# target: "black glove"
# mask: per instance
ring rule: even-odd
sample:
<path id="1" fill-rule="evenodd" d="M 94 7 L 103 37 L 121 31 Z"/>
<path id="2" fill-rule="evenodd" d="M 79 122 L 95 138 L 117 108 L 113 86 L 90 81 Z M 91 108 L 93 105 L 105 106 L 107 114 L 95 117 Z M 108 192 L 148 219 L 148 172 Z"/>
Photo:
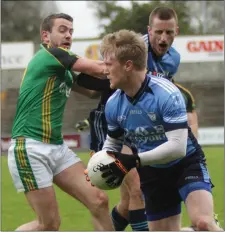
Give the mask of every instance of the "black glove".
<path id="1" fill-rule="evenodd" d="M 82 121 L 79 121 L 79 122 L 75 124 L 75 129 L 79 132 L 80 132 L 88 128 L 89 128 L 89 121 L 86 119 Z"/>
<path id="2" fill-rule="evenodd" d="M 116 178 L 118 183 L 122 183 L 123 179 L 128 172 L 133 168 L 141 166 L 140 165 L 140 159 L 138 155 L 136 154 L 131 155 L 125 154 L 119 152 L 111 151 L 107 151 L 107 154 L 115 158 L 116 159 L 114 162 L 107 165 L 104 165 L 100 170 L 105 173 L 102 174 L 103 179 L 104 178 L 108 178 L 107 183 L 115 182 L 114 181 Z"/>

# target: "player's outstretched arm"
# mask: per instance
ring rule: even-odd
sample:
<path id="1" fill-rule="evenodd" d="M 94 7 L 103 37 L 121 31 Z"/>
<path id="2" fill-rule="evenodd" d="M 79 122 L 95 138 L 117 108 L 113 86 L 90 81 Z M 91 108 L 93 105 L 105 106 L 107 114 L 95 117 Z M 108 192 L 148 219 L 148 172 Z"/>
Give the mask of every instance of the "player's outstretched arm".
<path id="1" fill-rule="evenodd" d="M 110 88 L 110 83 L 108 79 L 102 79 L 96 78 L 87 74 L 81 73 L 78 75 L 77 76 L 76 81 L 77 85 L 78 85 L 90 90 L 102 91 L 109 90 Z"/>
<path id="2" fill-rule="evenodd" d="M 100 97 L 101 93 L 101 92 L 96 91 L 87 89 L 78 85 L 75 82 L 72 87 L 72 91 L 76 92 L 85 96 L 91 99 L 96 99 Z"/>
<path id="3" fill-rule="evenodd" d="M 108 73 L 104 62 L 99 60 L 94 60 L 82 57 L 79 57 L 75 63 L 73 64 L 72 69 L 74 71 L 85 73 L 90 75 L 93 76 L 98 77 L 96 78 L 106 79 L 106 76 L 110 73 Z"/>

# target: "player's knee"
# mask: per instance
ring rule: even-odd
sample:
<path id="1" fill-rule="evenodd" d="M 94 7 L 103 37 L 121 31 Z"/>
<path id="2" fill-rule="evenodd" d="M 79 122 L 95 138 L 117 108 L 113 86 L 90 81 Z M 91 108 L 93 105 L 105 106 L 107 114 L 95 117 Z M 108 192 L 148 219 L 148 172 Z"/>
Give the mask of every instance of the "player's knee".
<path id="1" fill-rule="evenodd" d="M 193 225 L 197 227 L 197 230 L 202 231 L 206 231 L 210 230 L 210 226 L 213 222 L 211 217 L 204 216 L 201 216 L 197 217 L 195 221 L 194 220 Z"/>
<path id="2" fill-rule="evenodd" d="M 60 227 L 61 223 L 61 219 L 58 215 L 58 217 L 49 217 L 47 220 L 47 218 L 43 221 L 41 226 L 43 231 L 58 231 Z"/>
<path id="3" fill-rule="evenodd" d="M 109 201 L 108 197 L 105 192 L 99 190 L 99 191 L 95 199 L 93 199 L 92 205 L 89 209 L 93 215 L 97 216 L 102 213 L 102 209 L 104 212 L 106 209 L 109 210 Z"/>

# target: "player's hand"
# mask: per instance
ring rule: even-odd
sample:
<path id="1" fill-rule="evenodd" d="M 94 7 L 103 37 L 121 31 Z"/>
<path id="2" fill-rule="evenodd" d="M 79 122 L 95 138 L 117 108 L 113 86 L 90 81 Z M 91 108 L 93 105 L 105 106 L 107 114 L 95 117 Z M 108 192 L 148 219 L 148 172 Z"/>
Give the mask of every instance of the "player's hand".
<path id="1" fill-rule="evenodd" d="M 86 179 L 86 181 L 90 182 L 90 179 L 88 175 L 88 170 L 86 169 L 85 168 L 84 172 Z M 93 186 L 94 186 L 92 183 L 90 184 Z"/>
<path id="2" fill-rule="evenodd" d="M 108 155 L 109 155 L 115 158 L 116 160 L 120 161 L 120 163 L 124 166 L 128 173 L 131 169 L 136 167 L 136 168 L 140 166 L 140 160 L 139 156 L 135 153 L 131 155 L 132 154 L 126 154 L 114 151 L 106 151 Z"/>
<path id="3" fill-rule="evenodd" d="M 115 158 L 116 159 L 113 163 L 106 165 L 103 166 L 100 170 L 105 173 L 102 174 L 103 179 L 104 178 L 114 179 L 117 177 L 119 178 L 121 182 L 125 176 L 132 168 L 139 167 L 140 165 L 140 159 L 137 154 L 130 155 L 121 153 L 119 152 L 111 151 L 107 151 L 107 154 Z"/>
<path id="4" fill-rule="evenodd" d="M 79 121 L 79 122 L 75 124 L 75 127 L 76 131 L 80 132 L 84 130 L 89 128 L 89 122 L 86 118 L 85 120 Z"/>

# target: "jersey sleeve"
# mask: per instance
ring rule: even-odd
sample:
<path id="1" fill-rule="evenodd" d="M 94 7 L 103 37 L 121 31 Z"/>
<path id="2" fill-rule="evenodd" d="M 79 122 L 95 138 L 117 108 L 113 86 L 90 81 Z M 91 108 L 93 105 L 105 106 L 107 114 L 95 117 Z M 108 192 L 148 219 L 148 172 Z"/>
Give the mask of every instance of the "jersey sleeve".
<path id="1" fill-rule="evenodd" d="M 93 77 L 87 74 L 81 73 L 77 76 L 77 83 L 78 85 L 90 90 L 102 91 L 109 90 L 110 88 L 110 83 L 108 79 L 103 80 L 98 78 Z"/>
<path id="2" fill-rule="evenodd" d="M 168 78 L 170 79 L 175 76 L 175 75 L 177 72 L 178 68 L 180 64 L 180 55 L 172 46 L 170 50 L 170 51 L 173 61 L 174 64 L 172 69 L 169 73 L 169 74 Z"/>
<path id="3" fill-rule="evenodd" d="M 166 101 L 161 100 L 162 103 L 160 108 L 163 122 L 163 125 L 166 132 L 169 131 L 186 128 L 188 127 L 187 119 L 187 115 L 185 103 L 182 95 L 179 90 L 178 92 L 174 92 L 169 95 Z"/>
<path id="4" fill-rule="evenodd" d="M 195 100 L 193 96 L 190 91 L 183 86 L 175 82 L 174 83 L 178 88 L 182 94 L 185 100 L 186 108 L 187 112 L 190 113 L 194 111 L 196 109 Z"/>
<path id="5" fill-rule="evenodd" d="M 50 54 L 55 57 L 55 58 L 59 63 L 61 65 L 66 69 L 71 69 L 73 65 L 79 58 L 77 55 L 63 48 L 59 47 L 55 48 L 49 48 L 47 49 Z"/>
<path id="6" fill-rule="evenodd" d="M 112 95 L 107 102 L 105 108 L 105 115 L 107 123 L 107 134 L 111 137 L 116 139 L 120 137 L 124 134 L 124 131 L 120 126 L 117 120 L 117 113 L 116 109 L 115 104 L 112 98 L 114 98 L 114 95 Z"/>

